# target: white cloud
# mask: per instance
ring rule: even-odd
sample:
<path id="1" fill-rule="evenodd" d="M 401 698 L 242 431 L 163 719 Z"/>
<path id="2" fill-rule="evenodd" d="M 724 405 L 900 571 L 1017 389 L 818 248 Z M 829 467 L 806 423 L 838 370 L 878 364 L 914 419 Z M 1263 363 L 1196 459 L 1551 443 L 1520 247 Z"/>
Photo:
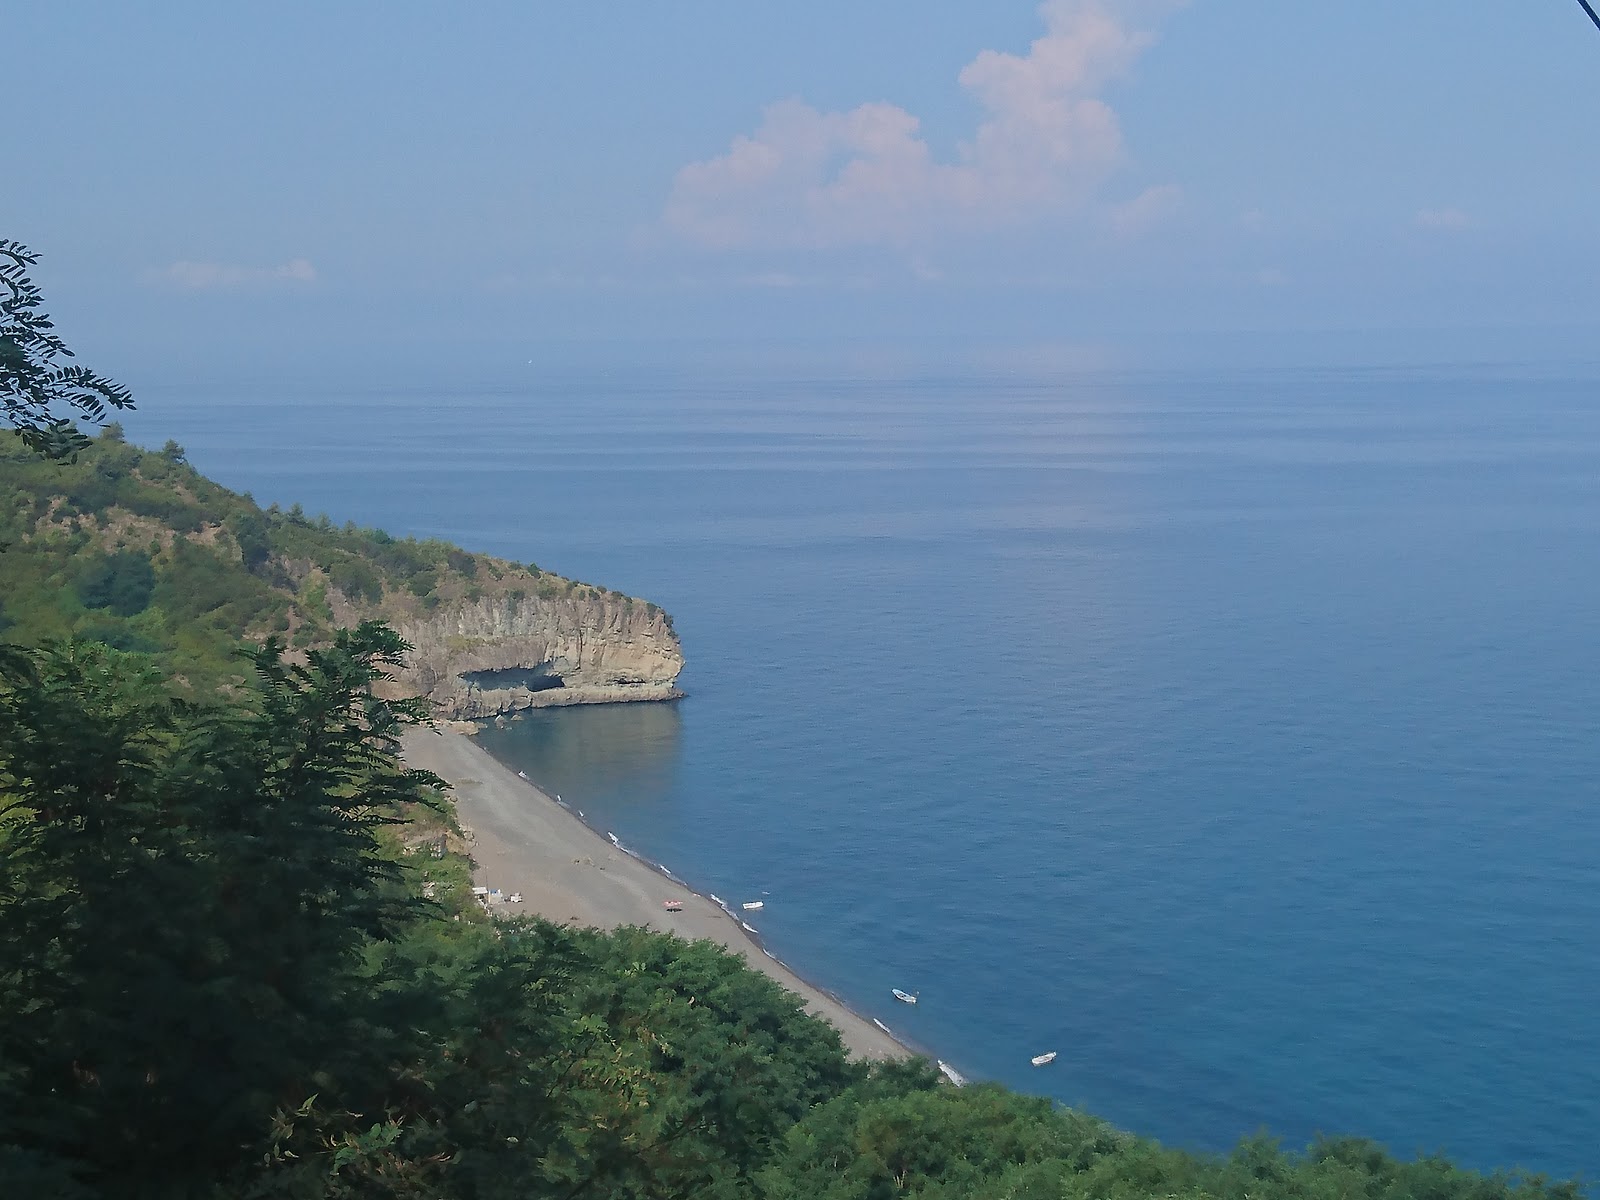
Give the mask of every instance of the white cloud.
<path id="1" fill-rule="evenodd" d="M 1168 184 L 1149 188 L 1132 199 L 1113 208 L 1111 218 L 1113 229 L 1122 236 L 1135 236 L 1165 222 L 1180 209 L 1183 199 L 1182 189 L 1176 185 Z"/>
<path id="2" fill-rule="evenodd" d="M 937 162 L 915 115 L 891 103 L 867 103 L 847 112 L 823 112 L 795 98 L 770 105 L 755 133 L 735 137 L 725 155 L 685 166 L 677 173 L 664 215 L 667 226 L 688 239 L 707 246 L 910 244 L 940 232 L 980 230 L 1024 222 L 1080 204 L 1123 160 L 1123 145 L 1116 115 L 1096 93 L 1124 73 L 1154 38 L 1119 21 L 1105 0 L 1048 0 L 1039 8 L 1047 30 L 1021 55 L 985 49 L 960 72 L 959 82 L 982 106 L 986 114 L 953 162 Z"/>
<path id="3" fill-rule="evenodd" d="M 1462 230 L 1471 226 L 1473 220 L 1464 212 L 1451 206 L 1434 209 L 1423 209 L 1416 214 L 1415 223 L 1422 228 L 1446 230 Z"/>
<path id="4" fill-rule="evenodd" d="M 161 280 L 189 290 L 213 290 L 282 282 L 311 283 L 317 279 L 317 273 L 312 263 L 304 258 L 297 258 L 274 267 L 251 267 L 211 262 L 177 261 L 156 274 Z"/>

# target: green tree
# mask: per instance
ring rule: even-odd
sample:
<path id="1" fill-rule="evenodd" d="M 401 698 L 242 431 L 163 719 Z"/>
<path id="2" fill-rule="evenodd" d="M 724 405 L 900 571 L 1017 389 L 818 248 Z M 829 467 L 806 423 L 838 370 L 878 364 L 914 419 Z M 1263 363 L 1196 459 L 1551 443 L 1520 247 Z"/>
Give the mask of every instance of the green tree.
<path id="1" fill-rule="evenodd" d="M 90 422 L 102 422 L 108 410 L 133 408 L 132 394 L 125 387 L 80 365 L 61 364 L 60 360 L 74 357 L 41 310 L 42 294 L 27 272 L 39 259 L 17 241 L 0 239 L 0 404 L 4 419 L 33 451 L 55 459 L 70 456 L 85 447 L 89 440 L 74 426 L 70 413 Z"/>
<path id="2" fill-rule="evenodd" d="M 125 617 L 140 613 L 149 605 L 156 583 L 154 568 L 148 555 L 142 551 L 124 550 L 102 556 L 87 567 L 79 580 L 78 591 L 80 600 L 86 608 L 103 608 Z"/>
<path id="3" fill-rule="evenodd" d="M 242 562 L 247 570 L 257 574 L 269 560 L 273 551 L 267 522 L 260 510 L 253 507 L 241 506 L 227 517 L 226 526 L 239 546 Z"/>
<path id="4" fill-rule="evenodd" d="M 374 602 L 381 600 L 383 593 L 382 580 L 367 562 L 354 556 L 342 556 L 332 564 L 329 574 L 330 581 L 347 599 Z"/>
<path id="5" fill-rule="evenodd" d="M 889 1068 L 874 1079 L 817 1108 L 787 1132 L 782 1148 L 762 1176 L 764 1194 L 774 1200 L 866 1200 L 893 1195 L 970 1196 L 979 1185 L 1021 1164 L 1051 1162 L 1076 1170 L 1119 1146 L 1117 1135 L 1095 1119 L 1056 1112 L 1048 1100 L 1014 1094 L 990 1084 L 957 1089 L 942 1085 L 935 1070 L 923 1063 Z"/>
<path id="6" fill-rule="evenodd" d="M 373 1068 L 352 1031 L 352 994 L 366 944 L 396 935 L 414 910 L 377 835 L 435 779 L 400 767 L 394 753 L 398 729 L 422 716 L 417 703 L 378 701 L 371 688 L 399 659 L 405 644 L 383 626 L 364 625 L 293 666 L 271 640 L 253 654 L 259 685 L 254 702 L 241 710 L 200 708 L 172 700 L 153 670 L 101 646 L 66 644 L 31 653 L 6 649 L 0 660 L 0 1012 L 0 1166 L 63 1172 L 109 1194 L 183 1195 L 259 1157 L 268 1143 L 272 1113 L 320 1091 L 339 1091 Z"/>

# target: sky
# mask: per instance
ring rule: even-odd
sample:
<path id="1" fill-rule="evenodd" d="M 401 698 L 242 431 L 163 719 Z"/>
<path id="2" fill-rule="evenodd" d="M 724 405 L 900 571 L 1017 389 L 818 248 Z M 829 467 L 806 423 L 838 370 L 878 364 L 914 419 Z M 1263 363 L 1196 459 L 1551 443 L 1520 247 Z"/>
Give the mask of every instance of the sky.
<path id="1" fill-rule="evenodd" d="M 805 5 L 683 0 L 666 3 L 120 3 L 56 0 L 7 12 L 8 119 L 0 130 L 0 230 L 45 256 L 36 274 L 68 341 L 105 370 L 409 360 L 439 370 L 588 348 L 714 346 L 730 348 L 922 346 L 1059 363 L 1589 357 L 1599 327 L 1600 35 L 1573 0 L 1351 0 L 1321 6 L 1272 0 L 810 0 Z"/>

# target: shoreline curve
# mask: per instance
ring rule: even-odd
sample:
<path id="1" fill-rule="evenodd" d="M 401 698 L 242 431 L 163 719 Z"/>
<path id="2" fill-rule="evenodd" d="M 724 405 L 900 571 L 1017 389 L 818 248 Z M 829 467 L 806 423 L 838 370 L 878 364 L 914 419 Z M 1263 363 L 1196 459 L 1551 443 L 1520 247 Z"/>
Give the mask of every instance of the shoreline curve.
<path id="1" fill-rule="evenodd" d="M 898 1059 L 926 1053 L 875 1019 L 860 1014 L 829 990 L 803 977 L 766 947 L 759 934 L 716 895 L 697 891 L 663 864 L 654 863 L 622 844 L 614 835 L 586 823 L 578 813 L 520 773 L 510 769 L 461 732 L 413 727 L 402 736 L 402 755 L 410 766 L 429 770 L 451 784 L 458 820 L 470 837 L 474 884 L 496 888 L 503 897 L 520 892 L 524 903 L 512 909 L 503 900 L 491 910 L 500 913 L 527 912 L 557 922 L 607 929 L 636 924 L 690 940 L 709 939 L 733 952 L 801 999 L 806 1010 L 836 1027 L 851 1057 L 872 1060 Z M 661 905 L 667 899 L 683 901 L 683 910 L 670 912 Z"/>

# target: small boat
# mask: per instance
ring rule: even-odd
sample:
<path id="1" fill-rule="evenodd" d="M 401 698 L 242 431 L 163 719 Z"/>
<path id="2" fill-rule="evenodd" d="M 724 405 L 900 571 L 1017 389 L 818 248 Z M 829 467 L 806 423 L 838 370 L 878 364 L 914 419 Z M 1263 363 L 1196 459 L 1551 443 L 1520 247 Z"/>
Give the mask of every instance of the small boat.
<path id="1" fill-rule="evenodd" d="M 519 778 L 525 780 L 529 779 L 525 772 L 519 770 L 517 773 Z"/>
<path id="2" fill-rule="evenodd" d="M 893 1035 L 888 1026 L 876 1018 L 872 1018 L 872 1023 L 885 1033 L 892 1037 Z"/>
<path id="3" fill-rule="evenodd" d="M 518 904 L 523 902 L 523 898 L 520 892 L 512 892 L 508 898 L 508 903 Z"/>
<path id="4" fill-rule="evenodd" d="M 959 1087 L 965 1086 L 966 1080 L 952 1067 L 942 1060 L 936 1060 L 938 1068 L 943 1074 L 954 1086 Z"/>
<path id="5" fill-rule="evenodd" d="M 620 848 L 621 844 L 619 840 L 614 833 L 607 831 L 607 836 L 615 847 L 616 846 Z"/>
<path id="6" fill-rule="evenodd" d="M 761 910 L 764 906 L 764 901 L 756 901 L 752 902 L 743 902 L 741 908 L 747 911 Z"/>
<path id="7" fill-rule="evenodd" d="M 670 899 L 663 902 L 663 906 L 666 911 L 673 912 L 683 911 L 684 905 L 682 900 Z"/>
<path id="8" fill-rule="evenodd" d="M 745 931 L 752 934 L 756 934 L 758 931 L 753 927 L 747 923 L 741 921 L 740 924 Z"/>
<path id="9" fill-rule="evenodd" d="M 1057 1056 L 1057 1051 L 1051 1051 L 1046 1053 L 1035 1056 L 1031 1059 L 1032 1065 L 1038 1067 L 1046 1065 L 1052 1062 Z"/>
<path id="10" fill-rule="evenodd" d="M 902 990 L 894 987 L 891 991 L 895 998 L 903 1002 L 914 1005 L 918 1002 L 917 997 Z"/>

